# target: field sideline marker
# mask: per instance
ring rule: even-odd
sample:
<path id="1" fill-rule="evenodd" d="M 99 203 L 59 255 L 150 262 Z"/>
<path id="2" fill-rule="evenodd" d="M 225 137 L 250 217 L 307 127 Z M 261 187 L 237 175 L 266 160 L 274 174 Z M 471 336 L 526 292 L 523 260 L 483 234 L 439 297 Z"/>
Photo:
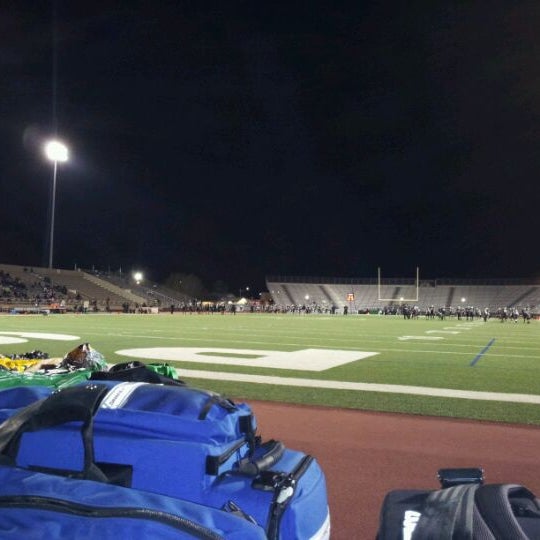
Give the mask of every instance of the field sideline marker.
<path id="1" fill-rule="evenodd" d="M 179 378 L 188 378 L 209 379 L 219 381 L 242 382 L 283 386 L 320 388 L 346 390 L 374 392 L 452 398 L 476 400 L 521 403 L 540 404 L 540 395 L 501 393 L 478 391 L 472 391 L 400 385 L 392 385 L 372 383 L 360 383 L 340 381 L 279 377 L 222 372 L 215 372 L 196 370 L 176 369 Z"/>

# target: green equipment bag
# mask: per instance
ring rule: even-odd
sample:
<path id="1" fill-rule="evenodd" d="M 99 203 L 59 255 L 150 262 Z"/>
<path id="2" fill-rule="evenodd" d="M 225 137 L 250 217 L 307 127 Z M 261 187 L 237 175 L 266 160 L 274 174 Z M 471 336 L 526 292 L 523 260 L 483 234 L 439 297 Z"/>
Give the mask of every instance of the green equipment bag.
<path id="1" fill-rule="evenodd" d="M 32 373 L 4 370 L 0 370 L 0 389 L 3 389 L 22 386 L 45 386 L 57 389 L 60 389 L 84 382 L 89 379 L 92 371 L 88 369 L 82 369 L 74 371 L 60 370 L 54 373 Z"/>

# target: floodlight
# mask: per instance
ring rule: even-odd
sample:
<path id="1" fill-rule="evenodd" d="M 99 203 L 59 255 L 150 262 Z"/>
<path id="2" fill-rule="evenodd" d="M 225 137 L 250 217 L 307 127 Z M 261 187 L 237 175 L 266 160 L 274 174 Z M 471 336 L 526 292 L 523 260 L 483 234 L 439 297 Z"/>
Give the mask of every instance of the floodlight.
<path id="1" fill-rule="evenodd" d="M 53 140 L 46 143 L 45 148 L 45 152 L 46 156 L 50 161 L 57 162 L 66 162 L 68 159 L 68 149 L 61 141 Z"/>

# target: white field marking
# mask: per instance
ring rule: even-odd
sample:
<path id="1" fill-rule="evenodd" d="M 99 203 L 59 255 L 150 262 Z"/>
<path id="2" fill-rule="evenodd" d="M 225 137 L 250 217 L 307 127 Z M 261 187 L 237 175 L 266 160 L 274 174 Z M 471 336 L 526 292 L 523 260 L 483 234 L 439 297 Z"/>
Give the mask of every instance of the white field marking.
<path id="1" fill-rule="evenodd" d="M 118 355 L 147 359 L 171 361 L 177 361 L 257 367 L 301 370 L 308 371 L 321 371 L 379 354 L 375 352 L 352 351 L 329 349 L 306 349 L 290 352 L 247 349 L 234 349 L 214 347 L 173 347 L 167 348 L 150 348 L 128 349 L 116 351 Z M 246 355 L 253 355 L 257 358 L 246 358 Z"/>
<path id="2" fill-rule="evenodd" d="M 430 341 L 437 340 L 441 340 L 445 339 L 442 337 L 428 336 L 424 336 L 406 335 L 408 336 L 404 336 L 398 337 L 398 340 L 402 341 L 415 340 L 425 340 Z"/>
<path id="3" fill-rule="evenodd" d="M 179 378 L 192 378 L 265 384 L 283 386 L 320 388 L 388 393 L 464 399 L 487 401 L 493 401 L 540 404 L 540 395 L 500 393 L 476 391 L 456 390 L 451 389 L 369 383 L 360 383 L 350 382 L 268 376 L 194 370 L 176 369 Z"/>
<path id="4" fill-rule="evenodd" d="M 461 333 L 458 331 L 440 330 L 429 330 L 425 332 L 427 333 L 426 334 L 440 333 L 447 334 L 457 334 Z"/>
<path id="5" fill-rule="evenodd" d="M 14 336 L 19 336 L 23 338 L 38 339 L 42 339 L 60 341 L 66 341 L 78 340 L 82 339 L 78 336 L 62 334 L 44 333 L 28 332 L 6 331 L 1 331 L 0 334 Z M 23 340 L 24 342 L 28 340 Z"/>
<path id="6" fill-rule="evenodd" d="M 444 330 L 454 330 L 458 329 L 459 331 L 464 330 L 470 330 L 473 328 L 471 327 L 457 326 L 453 326 L 451 327 L 444 327 Z"/>
<path id="7" fill-rule="evenodd" d="M 26 343 L 28 340 L 15 337 L 5 336 L 0 336 L 0 344 L 11 344 Z"/>

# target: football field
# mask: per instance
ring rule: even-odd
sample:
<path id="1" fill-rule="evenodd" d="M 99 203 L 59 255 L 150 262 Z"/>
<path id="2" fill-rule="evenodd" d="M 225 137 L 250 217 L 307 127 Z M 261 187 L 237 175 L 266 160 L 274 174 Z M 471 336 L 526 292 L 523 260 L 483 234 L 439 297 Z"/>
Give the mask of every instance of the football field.
<path id="1" fill-rule="evenodd" d="M 137 360 L 148 362 L 166 362 L 176 367 L 180 378 L 193 385 L 215 390 L 237 399 L 257 399 L 363 409 L 493 420 L 517 423 L 540 424 L 540 323 L 507 322 L 474 320 L 406 320 L 396 316 L 358 315 L 341 316 L 278 314 L 175 314 L 153 315 L 88 314 L 84 315 L 4 315 L 0 317 L 0 353 L 7 355 L 39 349 L 54 357 L 61 357 L 81 343 L 86 342 L 103 354 L 109 363 Z"/>

